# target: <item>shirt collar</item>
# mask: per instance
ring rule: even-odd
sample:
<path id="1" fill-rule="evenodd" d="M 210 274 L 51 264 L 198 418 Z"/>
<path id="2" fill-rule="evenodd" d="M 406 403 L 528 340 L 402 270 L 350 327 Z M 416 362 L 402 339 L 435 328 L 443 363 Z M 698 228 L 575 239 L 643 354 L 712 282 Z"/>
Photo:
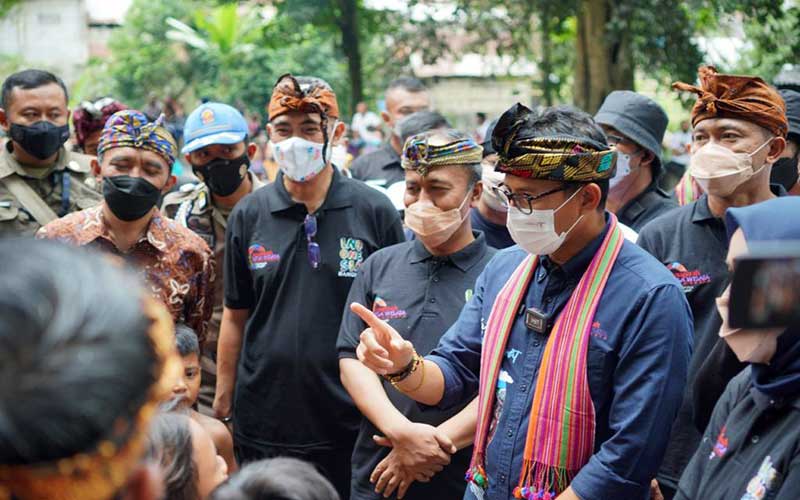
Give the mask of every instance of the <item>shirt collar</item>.
<path id="1" fill-rule="evenodd" d="M 597 252 L 601 246 L 610 228 L 610 222 L 608 214 L 606 212 L 606 223 L 603 229 L 599 235 L 589 243 L 567 262 L 560 266 L 555 263 L 547 256 L 540 257 L 540 261 L 543 267 L 549 272 L 559 269 L 565 274 L 568 279 L 577 282 L 582 276 L 588 267 Z"/>
<path id="2" fill-rule="evenodd" d="M 338 168 L 331 166 L 333 170 L 333 175 L 330 187 L 323 203 L 320 208 L 321 212 L 330 209 L 336 209 L 352 206 L 352 193 L 345 177 L 339 172 Z M 274 213 L 287 210 L 303 204 L 293 201 L 283 182 L 283 173 L 279 172 L 274 182 L 276 186 L 275 194 L 270 201 L 270 211 Z"/>
<path id="3" fill-rule="evenodd" d="M 644 198 L 649 195 L 650 192 L 658 189 L 657 179 L 653 179 L 650 184 L 640 193 L 626 204 L 619 213 L 620 213 L 620 219 L 634 220 L 646 210 L 646 208 L 643 204 Z"/>
<path id="4" fill-rule="evenodd" d="M 86 218 L 84 225 L 77 237 L 77 245 L 82 246 L 101 238 L 113 243 L 103 215 L 103 203 L 85 210 Z M 145 241 L 157 250 L 162 252 L 166 250 L 166 225 L 158 210 L 154 211 L 145 233 L 136 244 L 137 245 Z"/>
<path id="5" fill-rule="evenodd" d="M 708 197 L 705 192 L 695 203 L 694 210 L 692 217 L 692 222 L 701 222 L 713 219 L 722 220 L 714 215 L 710 210 L 708 203 Z M 772 193 L 779 197 L 786 196 L 787 192 L 783 186 L 779 184 L 770 184 L 770 189 Z"/>
<path id="6" fill-rule="evenodd" d="M 400 164 L 401 159 L 399 155 L 392 146 L 390 141 L 386 141 L 375 151 L 379 154 L 376 163 L 378 165 L 383 169 L 398 168 L 396 167 L 402 168 Z"/>
<path id="7" fill-rule="evenodd" d="M 21 176 L 31 178 L 42 179 L 50 175 L 52 172 L 64 170 L 66 166 L 64 159 L 67 153 L 66 149 L 63 145 L 59 150 L 55 161 L 50 167 L 33 167 L 27 166 L 19 162 L 13 153 L 13 145 L 10 139 L 5 142 L 0 154 L 5 157 L 6 162 L 13 172 Z"/>
<path id="8" fill-rule="evenodd" d="M 480 231 L 472 231 L 475 239 L 464 248 L 453 254 L 439 257 L 441 259 L 450 263 L 461 271 L 466 272 L 478 262 L 483 256 L 488 248 L 485 237 Z M 425 247 L 418 237 L 413 240 L 412 248 L 409 257 L 409 263 L 416 264 L 430 259 L 435 258 Z"/>

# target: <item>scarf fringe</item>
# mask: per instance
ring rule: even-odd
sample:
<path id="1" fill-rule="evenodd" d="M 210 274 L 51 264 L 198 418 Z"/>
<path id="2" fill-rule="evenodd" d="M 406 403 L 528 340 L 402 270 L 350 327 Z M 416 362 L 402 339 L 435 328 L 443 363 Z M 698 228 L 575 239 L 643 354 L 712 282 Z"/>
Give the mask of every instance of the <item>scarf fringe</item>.
<path id="1" fill-rule="evenodd" d="M 523 464 L 523 468 L 519 484 L 513 491 L 514 498 L 528 500 L 555 500 L 561 493 L 567 489 L 578 471 L 549 466 L 541 463 L 525 460 Z"/>

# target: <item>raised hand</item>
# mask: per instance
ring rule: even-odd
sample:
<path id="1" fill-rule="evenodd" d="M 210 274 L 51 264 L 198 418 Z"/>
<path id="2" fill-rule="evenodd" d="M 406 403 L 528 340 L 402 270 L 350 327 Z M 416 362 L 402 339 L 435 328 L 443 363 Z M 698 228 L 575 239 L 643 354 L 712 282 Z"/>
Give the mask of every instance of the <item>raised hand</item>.
<path id="1" fill-rule="evenodd" d="M 414 350 L 412 344 L 406 340 L 393 328 L 389 324 L 375 316 L 369 309 L 358 303 L 352 303 L 350 307 L 352 312 L 358 315 L 369 327 L 360 334 L 360 342 L 356 352 L 359 360 L 366 366 L 379 375 L 395 374 L 401 371 L 411 362 Z"/>

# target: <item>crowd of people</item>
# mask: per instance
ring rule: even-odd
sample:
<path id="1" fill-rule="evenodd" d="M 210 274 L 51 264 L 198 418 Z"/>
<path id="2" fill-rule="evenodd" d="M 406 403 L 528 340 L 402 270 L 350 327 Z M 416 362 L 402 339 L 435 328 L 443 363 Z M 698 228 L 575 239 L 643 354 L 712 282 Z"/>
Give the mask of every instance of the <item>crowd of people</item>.
<path id="1" fill-rule="evenodd" d="M 65 83 L 49 72 L 32 69 L 9 75 L 1 85 L 0 126 L 7 137 L 0 148 L 0 499 L 204 499 L 365 500 L 380 498 L 498 500 L 797 499 L 800 490 L 800 385 L 800 330 L 733 328 L 728 320 L 731 274 L 737 260 L 760 242 L 800 240 L 798 166 L 800 150 L 800 93 L 772 86 L 756 76 L 725 75 L 703 65 L 696 84 L 675 83 L 675 90 L 697 95 L 690 120 L 664 153 L 668 116 L 657 102 L 630 89 L 611 92 L 594 116 L 570 106 L 528 108 L 519 102 L 494 119 L 480 114 L 476 131 L 458 131 L 435 109 L 429 89 L 414 77 L 399 77 L 386 88 L 381 116 L 359 103 L 351 122 L 350 142 L 335 90 L 320 77 L 282 75 L 265 106 L 267 125 L 226 103 L 203 101 L 185 117 L 178 103 L 150 103 L 142 112 L 108 97 L 83 102 L 70 113 Z M 177 180 L 177 164 L 190 166 L 190 180 Z M 662 183 L 683 162 L 679 168 L 674 191 Z"/>

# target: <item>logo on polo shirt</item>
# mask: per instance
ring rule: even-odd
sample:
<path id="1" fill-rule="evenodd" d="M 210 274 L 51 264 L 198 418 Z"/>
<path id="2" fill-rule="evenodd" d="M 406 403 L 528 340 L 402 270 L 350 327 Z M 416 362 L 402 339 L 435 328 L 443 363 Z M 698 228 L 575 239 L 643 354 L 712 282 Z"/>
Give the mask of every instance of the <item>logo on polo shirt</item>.
<path id="1" fill-rule="evenodd" d="M 762 463 L 755 477 L 749 482 L 742 500 L 761 500 L 767 495 L 768 491 L 772 486 L 777 476 L 777 471 L 774 467 L 770 456 L 767 456 Z"/>
<path id="2" fill-rule="evenodd" d="M 716 457 L 720 458 L 724 456 L 727 451 L 728 447 L 728 439 L 726 435 L 726 426 L 723 426 L 717 438 L 716 444 L 714 446 L 710 455 L 708 456 L 710 461 Z"/>
<path id="3" fill-rule="evenodd" d="M 378 296 L 375 297 L 372 309 L 373 313 L 380 319 L 386 321 L 393 319 L 401 319 L 407 317 L 407 312 L 397 306 L 389 305 L 385 300 Z"/>
<path id="4" fill-rule="evenodd" d="M 265 247 L 259 244 L 253 244 L 248 249 L 248 256 L 249 268 L 252 270 L 262 269 L 271 263 L 275 263 L 280 261 L 280 255 L 275 253 L 270 250 L 265 249 Z"/>
<path id="5" fill-rule="evenodd" d="M 590 333 L 591 336 L 603 340 L 608 340 L 608 335 L 606 331 L 602 329 L 599 322 L 596 321 L 592 323 Z"/>
<path id="6" fill-rule="evenodd" d="M 355 277 L 359 268 L 364 260 L 364 250 L 365 246 L 362 240 L 356 238 L 346 237 L 340 238 L 340 265 L 338 273 L 338 277 Z"/>
<path id="7" fill-rule="evenodd" d="M 695 289 L 697 286 L 707 284 L 711 282 L 711 276 L 698 269 L 692 270 L 687 269 L 685 266 L 678 262 L 672 262 L 666 266 L 680 282 L 685 293 L 688 293 Z"/>

